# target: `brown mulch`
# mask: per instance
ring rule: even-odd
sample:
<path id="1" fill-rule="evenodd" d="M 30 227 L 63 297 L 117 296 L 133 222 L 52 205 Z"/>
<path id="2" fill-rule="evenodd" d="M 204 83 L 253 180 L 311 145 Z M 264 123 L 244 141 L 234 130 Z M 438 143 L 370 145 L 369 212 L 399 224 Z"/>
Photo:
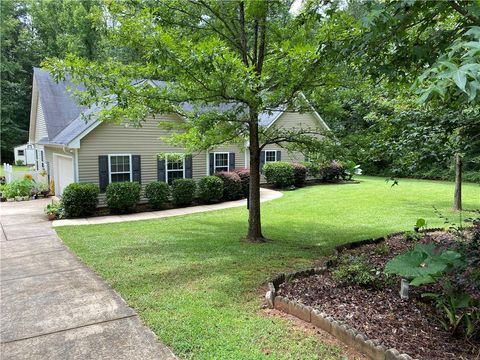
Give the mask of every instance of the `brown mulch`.
<path id="1" fill-rule="evenodd" d="M 330 271 L 323 274 L 293 280 L 281 285 L 278 294 L 318 309 L 339 321 L 343 321 L 357 330 L 363 333 L 370 339 L 377 340 L 389 348 L 394 348 L 415 358 L 432 360 L 455 359 L 480 359 L 480 342 L 474 342 L 454 337 L 440 327 L 435 317 L 439 316 L 435 307 L 420 296 L 426 289 L 410 288 L 410 300 L 402 300 L 399 295 L 399 284 L 386 282 L 378 289 L 341 285 L 333 279 Z M 379 244 L 369 244 L 343 252 L 352 255 L 365 255 L 371 265 L 382 270 L 386 262 L 396 255 L 413 246 L 413 242 L 405 241 L 402 235 L 394 236 Z M 452 241 L 452 235 L 445 232 L 436 232 L 426 235 L 422 242 L 435 242 L 441 245 Z M 384 248 L 379 252 L 379 246 Z"/>

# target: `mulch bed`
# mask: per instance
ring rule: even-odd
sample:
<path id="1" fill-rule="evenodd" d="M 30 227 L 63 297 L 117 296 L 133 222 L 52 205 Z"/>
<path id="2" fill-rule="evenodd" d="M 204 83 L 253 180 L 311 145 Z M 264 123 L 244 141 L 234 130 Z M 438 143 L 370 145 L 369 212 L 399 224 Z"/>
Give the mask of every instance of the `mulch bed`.
<path id="1" fill-rule="evenodd" d="M 333 279 L 331 271 L 322 274 L 293 280 L 281 285 L 278 294 L 320 310 L 338 320 L 343 321 L 357 330 L 364 333 L 369 339 L 378 340 L 388 348 L 394 348 L 415 358 L 436 360 L 451 359 L 480 359 L 480 342 L 455 338 L 441 328 L 436 319 L 439 315 L 434 305 L 419 295 L 427 290 L 410 287 L 409 300 L 402 300 L 399 295 L 399 283 L 386 283 L 378 289 L 342 285 Z M 402 235 L 395 235 L 378 244 L 370 244 L 344 251 L 342 254 L 367 256 L 369 263 L 382 270 L 388 260 L 414 245 L 412 241 L 406 241 Z M 452 242 L 452 234 L 445 232 L 428 233 L 421 242 L 435 242 L 440 245 Z"/>

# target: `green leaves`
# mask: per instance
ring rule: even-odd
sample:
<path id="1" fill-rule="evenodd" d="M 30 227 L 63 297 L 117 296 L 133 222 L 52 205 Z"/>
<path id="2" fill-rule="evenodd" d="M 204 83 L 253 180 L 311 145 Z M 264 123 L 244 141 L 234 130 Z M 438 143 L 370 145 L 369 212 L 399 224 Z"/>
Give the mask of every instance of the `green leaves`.
<path id="1" fill-rule="evenodd" d="M 438 97 L 443 101 L 451 100 L 460 104 L 467 102 L 478 102 L 480 98 L 480 94 L 478 90 L 480 87 L 480 27 L 473 27 L 462 36 L 456 39 L 439 60 L 430 68 L 425 71 L 418 79 L 414 87 L 420 95 L 419 102 L 424 103 Z"/>
<path id="2" fill-rule="evenodd" d="M 402 277 L 412 279 L 410 285 L 417 286 L 430 283 L 435 282 L 437 277 L 443 273 L 448 268 L 454 265 L 462 257 L 458 252 L 447 250 L 440 253 L 436 252 L 434 244 L 417 244 L 413 250 L 407 252 L 397 256 L 389 261 L 385 267 L 385 273 L 398 275 Z"/>

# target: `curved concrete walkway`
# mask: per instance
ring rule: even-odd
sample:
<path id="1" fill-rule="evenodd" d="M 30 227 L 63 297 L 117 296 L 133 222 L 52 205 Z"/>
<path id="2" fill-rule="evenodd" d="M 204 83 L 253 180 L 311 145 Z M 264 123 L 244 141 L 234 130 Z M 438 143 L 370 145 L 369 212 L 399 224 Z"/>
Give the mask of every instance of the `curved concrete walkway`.
<path id="1" fill-rule="evenodd" d="M 143 360 L 147 359 L 174 360 L 175 356 L 168 348 L 159 342 L 153 332 L 142 323 L 133 309 L 129 307 L 117 293 L 67 249 L 58 237 L 43 213 L 43 207 L 52 200 L 43 199 L 33 201 L 6 203 L 1 203 L 0 232 L 1 259 L 0 280 L 0 359 L 5 360 L 22 359 L 51 360 L 90 359 Z"/>
<path id="2" fill-rule="evenodd" d="M 112 223 L 130 221 L 146 220 L 191 214 L 230 208 L 246 206 L 247 202 L 245 198 L 241 200 L 232 201 L 209 205 L 195 206 L 190 207 L 166 210 L 130 214 L 120 215 L 111 215 L 87 218 L 69 219 L 57 220 L 53 221 L 53 227 L 72 225 L 86 225 Z M 273 200 L 284 196 L 281 192 L 269 189 L 261 188 L 260 192 L 261 202 Z"/>

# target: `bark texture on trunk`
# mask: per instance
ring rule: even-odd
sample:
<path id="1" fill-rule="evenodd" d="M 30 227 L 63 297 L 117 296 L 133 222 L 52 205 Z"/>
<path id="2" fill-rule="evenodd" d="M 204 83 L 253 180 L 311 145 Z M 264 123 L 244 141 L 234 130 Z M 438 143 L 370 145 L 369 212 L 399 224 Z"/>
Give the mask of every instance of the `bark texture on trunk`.
<path id="1" fill-rule="evenodd" d="M 262 233 L 261 226 L 260 195 L 260 152 L 258 128 L 258 115 L 251 111 L 250 115 L 249 134 L 250 174 L 249 199 L 249 216 L 247 240 L 254 242 L 261 242 L 265 241 Z"/>
<path id="2" fill-rule="evenodd" d="M 456 154 L 455 159 L 455 184 L 454 197 L 453 210 L 457 211 L 461 211 L 462 209 L 462 157 L 460 154 Z"/>

